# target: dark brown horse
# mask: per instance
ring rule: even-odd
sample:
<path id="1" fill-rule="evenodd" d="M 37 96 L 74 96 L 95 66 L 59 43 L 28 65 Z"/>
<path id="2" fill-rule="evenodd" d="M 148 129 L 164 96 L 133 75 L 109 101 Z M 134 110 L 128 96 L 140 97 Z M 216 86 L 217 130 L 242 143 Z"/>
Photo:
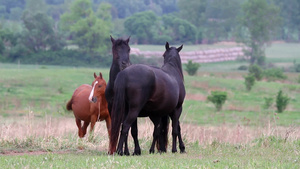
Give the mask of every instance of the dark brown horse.
<path id="1" fill-rule="evenodd" d="M 114 86 L 115 80 L 119 72 L 131 65 L 130 59 L 129 56 L 130 51 L 129 42 L 130 38 L 126 39 L 127 40 L 119 39 L 115 40 L 115 39 L 111 37 L 113 58 L 111 68 L 110 67 L 109 79 L 107 87 L 105 93 L 106 98 L 108 102 L 108 108 L 110 113 L 111 113 L 114 97 L 115 92 L 114 91 Z M 167 142 L 168 127 L 168 123 L 169 119 L 167 118 L 164 120 L 167 121 L 163 127 L 163 132 L 159 132 L 163 134 L 162 135 L 159 140 L 158 146 L 158 150 L 162 152 L 166 152 Z M 131 130 L 131 134 L 133 138 L 135 146 L 135 147 L 133 155 L 139 155 L 141 154 L 140 145 L 139 147 L 138 137 L 137 120 L 136 120 L 132 123 Z M 127 142 L 127 137 L 125 140 L 125 147 L 124 154 L 129 156 L 129 152 Z M 154 153 L 154 146 L 151 146 L 150 153 Z M 153 122 L 153 123 L 158 125 L 159 122 L 154 122 L 156 119 L 152 119 L 150 118 Z M 159 146 L 160 145 L 165 145 L 163 146 Z"/>
<path id="2" fill-rule="evenodd" d="M 106 126 L 108 131 L 109 139 L 111 134 L 111 120 L 105 95 L 106 83 L 102 76 L 101 72 L 98 77 L 94 72 L 95 79 L 92 83 L 92 86 L 87 84 L 82 85 L 77 88 L 74 92 L 70 100 L 66 106 L 67 110 L 72 110 L 73 111 L 78 129 L 78 136 L 81 138 L 85 136 L 88 125 L 91 123 L 90 132 L 92 132 L 94 128 L 96 121 L 101 121 L 106 120 Z M 81 121 L 85 122 L 82 127 Z"/>
<path id="3" fill-rule="evenodd" d="M 112 122 L 112 129 L 109 152 L 113 154 L 116 150 L 118 154 L 123 154 L 123 147 L 126 142 L 129 129 L 138 117 L 149 116 L 155 125 L 153 137 L 154 137 L 150 150 L 154 149 L 155 141 L 159 139 L 161 130 L 160 122 L 162 125 L 166 122 L 162 119 L 168 118 L 167 116 L 171 117 L 172 121 L 172 133 L 173 139 L 172 152 L 177 152 L 176 143 L 178 136 L 180 152 L 185 152 L 185 147 L 181 135 L 179 120 L 182 110 L 182 106 L 185 96 L 185 89 L 183 81 L 183 77 L 181 61 L 179 54 L 182 48 L 182 45 L 178 48 L 172 47 L 170 49 L 168 41 L 165 46 L 166 50 L 163 56 L 164 58 L 164 64 L 161 68 L 157 68 L 145 65 L 139 64 L 132 65 L 119 72 L 114 82 L 114 92 L 113 105 L 111 114 Z M 118 148 L 117 145 L 121 123 L 122 125 Z"/>

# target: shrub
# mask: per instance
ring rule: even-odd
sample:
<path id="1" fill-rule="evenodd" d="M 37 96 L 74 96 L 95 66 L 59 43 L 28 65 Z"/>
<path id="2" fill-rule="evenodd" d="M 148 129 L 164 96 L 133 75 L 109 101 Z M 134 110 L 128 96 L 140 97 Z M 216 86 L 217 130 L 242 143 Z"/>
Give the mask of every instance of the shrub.
<path id="1" fill-rule="evenodd" d="M 271 97 L 266 97 L 264 98 L 265 102 L 263 106 L 264 109 L 268 109 L 270 106 L 271 108 L 271 106 L 273 103 L 273 98 Z"/>
<path id="2" fill-rule="evenodd" d="M 270 68 L 272 69 L 268 69 L 264 71 L 264 76 L 270 81 L 278 79 L 286 79 L 287 77 L 288 76 L 284 75 L 283 70 L 279 68 Z"/>
<path id="3" fill-rule="evenodd" d="M 219 111 L 220 111 L 227 98 L 227 92 L 221 91 L 213 91 L 212 90 L 211 95 L 210 94 L 207 98 L 208 101 L 212 102 L 215 106 L 218 112 Z"/>
<path id="4" fill-rule="evenodd" d="M 300 64 L 295 64 L 294 66 L 295 72 L 300 72 Z"/>
<path id="5" fill-rule="evenodd" d="M 238 67 L 238 70 L 247 70 L 248 68 L 248 66 L 244 65 L 242 65 Z"/>
<path id="6" fill-rule="evenodd" d="M 249 68 L 249 73 L 254 75 L 255 79 L 258 81 L 260 81 L 262 79 L 263 75 L 263 71 L 261 67 L 255 64 L 256 65 L 251 65 Z"/>
<path id="7" fill-rule="evenodd" d="M 195 75 L 197 71 L 200 66 L 200 64 L 198 63 L 193 63 L 190 59 L 186 65 L 185 63 L 185 69 L 190 76 L 191 76 Z"/>
<path id="8" fill-rule="evenodd" d="M 243 78 L 245 78 L 245 85 L 247 90 L 250 91 L 255 83 L 255 78 L 254 74 L 249 74 Z"/>
<path id="9" fill-rule="evenodd" d="M 284 96 L 282 90 L 280 90 L 277 95 L 276 100 L 276 106 L 279 113 L 283 112 L 286 108 L 290 99 L 288 96 Z"/>

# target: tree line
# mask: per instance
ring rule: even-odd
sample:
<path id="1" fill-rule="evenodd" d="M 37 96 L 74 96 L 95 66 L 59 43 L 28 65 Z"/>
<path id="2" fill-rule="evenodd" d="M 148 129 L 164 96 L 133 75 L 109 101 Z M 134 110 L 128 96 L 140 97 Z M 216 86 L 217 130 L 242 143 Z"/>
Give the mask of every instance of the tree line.
<path id="1" fill-rule="evenodd" d="M 251 57 L 250 63 L 264 65 L 265 56 L 264 51 L 267 44 L 273 40 L 300 41 L 300 1 L 296 0 L 128 0 L 124 1 L 116 0 L 1 0 L 0 5 L 0 62 L 14 62 L 21 59 L 23 63 L 58 64 L 70 63 L 74 65 L 88 65 L 93 64 L 93 60 L 100 59 L 105 66 L 109 63 L 108 55 L 110 46 L 109 35 L 117 37 L 131 36 L 131 42 L 138 44 L 162 44 L 166 41 L 173 43 L 195 44 L 216 42 L 226 40 L 242 42 L 251 49 L 245 53 Z M 71 60 L 82 60 L 77 62 Z"/>

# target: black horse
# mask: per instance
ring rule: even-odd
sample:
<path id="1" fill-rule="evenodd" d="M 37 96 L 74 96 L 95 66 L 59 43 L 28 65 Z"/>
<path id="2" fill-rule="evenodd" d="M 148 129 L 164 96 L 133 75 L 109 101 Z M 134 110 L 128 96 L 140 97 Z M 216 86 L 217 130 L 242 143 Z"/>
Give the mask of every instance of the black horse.
<path id="1" fill-rule="evenodd" d="M 165 46 L 166 50 L 163 56 L 164 58 L 164 64 L 161 68 L 157 68 L 145 65 L 139 64 L 132 65 L 119 72 L 114 83 L 114 97 L 112 111 L 111 110 L 112 126 L 110 144 L 110 153 L 117 151 L 118 154 L 123 154 L 123 146 L 125 142 L 125 149 L 129 129 L 136 120 L 138 116 L 149 116 L 154 123 L 155 126 L 153 135 L 154 137 L 150 151 L 155 149 L 154 148 L 155 141 L 159 139 L 162 130 L 160 123 L 163 125 L 168 120 L 161 120 L 168 118 L 169 115 L 172 120 L 172 135 L 173 137 L 172 152 L 177 152 L 176 143 L 178 135 L 180 152 L 185 152 L 185 147 L 181 135 L 179 120 L 182 110 L 182 106 L 185 96 L 185 89 L 183 81 L 183 75 L 181 61 L 179 54 L 182 48 L 182 44 L 179 48 L 171 47 L 170 49 L 168 41 Z M 116 148 L 118 140 L 121 123 L 122 123 L 122 127 L 118 147 Z"/>
<path id="2" fill-rule="evenodd" d="M 130 50 L 129 43 L 130 38 L 126 39 L 127 40 L 119 39 L 115 40 L 112 36 L 111 38 L 112 46 L 113 59 L 109 75 L 109 80 L 106 88 L 105 95 L 108 102 L 108 107 L 110 114 L 111 114 L 115 91 L 114 93 L 114 84 L 118 73 L 126 68 L 131 65 L 130 59 L 129 58 L 129 54 Z M 170 119 L 164 119 L 165 123 L 164 122 L 165 125 L 161 128 L 164 129 L 161 133 L 162 135 L 163 136 L 159 137 L 159 141 L 157 145 L 158 147 L 158 150 L 162 152 L 166 152 L 167 143 L 168 125 L 168 120 Z M 136 120 L 132 123 L 131 130 L 131 134 L 134 140 L 135 147 L 133 155 L 139 155 L 141 154 L 140 145 L 139 147 L 138 137 L 137 120 Z M 124 153 L 125 155 L 129 155 L 128 145 L 127 142 L 127 137 L 125 140 L 125 148 Z M 159 125 L 159 120 L 150 118 L 156 127 Z M 154 152 L 154 146 L 152 146 L 150 150 L 150 154 Z M 160 145 L 165 145 L 163 146 L 159 146 Z"/>

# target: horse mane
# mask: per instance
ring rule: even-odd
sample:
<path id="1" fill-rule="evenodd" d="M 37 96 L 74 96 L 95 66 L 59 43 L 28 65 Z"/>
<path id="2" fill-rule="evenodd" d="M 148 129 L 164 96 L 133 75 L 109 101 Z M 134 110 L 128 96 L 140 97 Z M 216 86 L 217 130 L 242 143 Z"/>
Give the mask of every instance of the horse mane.
<path id="1" fill-rule="evenodd" d="M 169 57 L 164 59 L 164 65 L 167 64 L 169 64 L 178 69 L 178 72 L 184 81 L 184 79 L 181 60 L 179 53 L 180 52 L 176 52 L 176 56 L 169 56 Z M 177 50 L 175 47 L 172 47 L 168 50 L 174 50 L 178 51 Z M 172 55 L 171 53 L 168 55 Z M 172 49 L 173 48 L 175 49 Z"/>

